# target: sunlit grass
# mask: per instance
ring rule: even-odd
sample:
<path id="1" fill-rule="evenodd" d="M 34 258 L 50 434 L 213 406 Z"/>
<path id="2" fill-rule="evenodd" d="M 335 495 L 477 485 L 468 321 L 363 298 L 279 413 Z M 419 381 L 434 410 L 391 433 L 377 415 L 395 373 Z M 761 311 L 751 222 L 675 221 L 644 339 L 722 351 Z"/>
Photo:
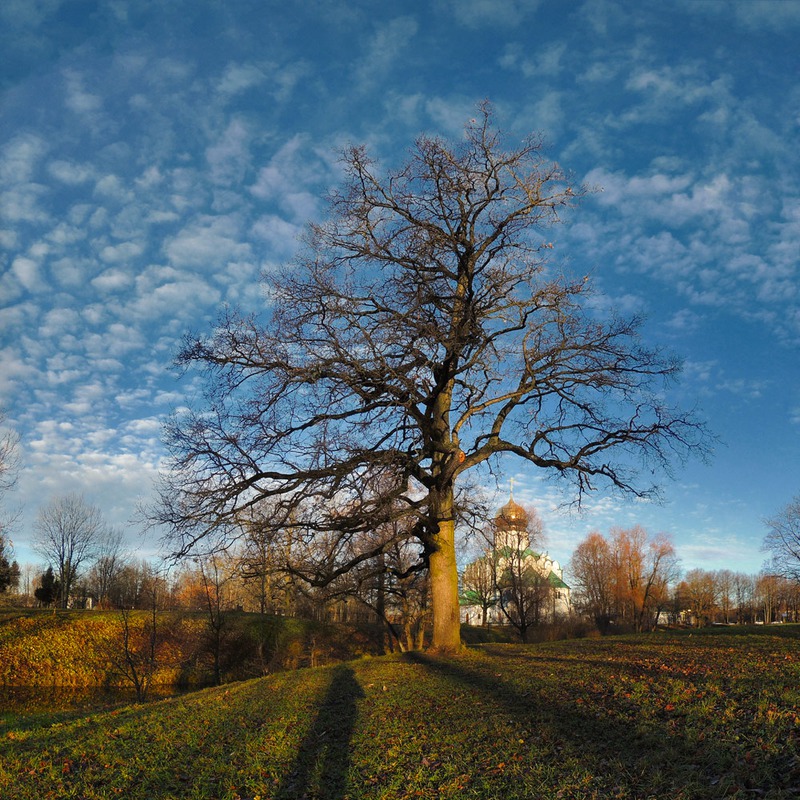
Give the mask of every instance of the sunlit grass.
<path id="1" fill-rule="evenodd" d="M 40 727 L 11 726 L 0 732 L 0 798 L 230 798 L 608 798 L 790 798 L 800 794 L 800 713 L 800 642 L 784 630 L 756 635 L 664 634 L 526 646 L 490 644 L 449 660 L 420 654 L 374 658 L 328 667 L 280 674 L 142 706 L 133 706 Z"/>
<path id="2" fill-rule="evenodd" d="M 122 618 L 119 611 L 65 611 L 0 609 L 0 686 L 83 687 L 125 686 L 129 683 L 116 664 L 123 647 Z M 223 679 L 236 680 L 301 666 L 331 663 L 369 652 L 378 652 L 380 639 L 369 626 L 334 625 L 287 617 L 229 612 L 225 616 L 221 634 Z M 207 686 L 213 680 L 213 658 L 209 643 L 207 614 L 200 612 L 159 612 L 157 616 L 157 666 L 153 679 L 153 685 Z M 128 620 L 132 636 L 150 640 L 142 632 L 152 621 L 148 611 L 132 611 Z"/>

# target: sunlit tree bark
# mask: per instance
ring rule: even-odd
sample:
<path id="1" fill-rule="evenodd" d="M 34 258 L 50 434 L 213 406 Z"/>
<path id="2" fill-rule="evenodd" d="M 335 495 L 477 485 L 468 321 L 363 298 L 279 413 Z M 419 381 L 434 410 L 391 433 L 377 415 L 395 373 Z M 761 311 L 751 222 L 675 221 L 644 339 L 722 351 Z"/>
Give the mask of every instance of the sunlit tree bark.
<path id="1" fill-rule="evenodd" d="M 588 307 L 589 280 L 566 278 L 548 264 L 549 230 L 580 193 L 544 155 L 537 139 L 506 151 L 485 107 L 457 143 L 421 136 L 405 164 L 393 172 L 380 169 L 359 146 L 344 152 L 345 185 L 331 196 L 328 220 L 310 226 L 304 252 L 292 268 L 266 278 L 270 305 L 260 317 L 226 313 L 211 337 L 188 340 L 178 361 L 205 374 L 206 394 L 198 410 L 178 416 L 167 433 L 173 456 L 155 520 L 170 526 L 176 551 L 182 552 L 246 508 L 270 498 L 290 510 L 299 537 L 327 536 L 345 542 L 341 561 L 304 575 L 311 584 L 321 585 L 382 551 L 384 545 L 365 536 L 363 550 L 352 553 L 352 538 L 402 515 L 430 573 L 434 649 L 453 652 L 461 647 L 454 531 L 458 489 L 466 473 L 504 454 L 571 481 L 578 495 L 604 485 L 645 496 L 656 488 L 640 482 L 642 460 L 664 467 L 698 443 L 700 430 L 690 416 L 665 405 L 663 389 L 680 365 L 640 344 L 638 319 L 595 318 Z"/>

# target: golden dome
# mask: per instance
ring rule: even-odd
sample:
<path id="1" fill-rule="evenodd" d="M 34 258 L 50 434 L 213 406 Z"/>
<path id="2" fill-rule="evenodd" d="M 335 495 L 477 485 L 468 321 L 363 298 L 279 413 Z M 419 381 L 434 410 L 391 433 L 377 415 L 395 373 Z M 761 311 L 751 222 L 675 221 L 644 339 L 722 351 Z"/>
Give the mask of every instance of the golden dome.
<path id="1" fill-rule="evenodd" d="M 495 526 L 501 529 L 514 529 L 518 530 L 527 528 L 528 519 L 525 510 L 510 497 L 509 501 L 500 509 L 495 519 Z"/>

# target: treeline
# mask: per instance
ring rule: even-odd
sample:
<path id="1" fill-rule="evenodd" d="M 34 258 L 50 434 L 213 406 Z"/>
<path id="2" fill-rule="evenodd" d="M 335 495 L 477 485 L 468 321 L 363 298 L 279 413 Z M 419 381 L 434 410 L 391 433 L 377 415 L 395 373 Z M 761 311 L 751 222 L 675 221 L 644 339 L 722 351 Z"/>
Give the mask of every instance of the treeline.
<path id="1" fill-rule="evenodd" d="M 40 552 L 47 557 L 46 568 L 18 567 L 0 535 L 0 591 L 7 601 L 19 606 L 204 612 L 217 653 L 226 611 L 236 610 L 326 622 L 379 623 L 384 626 L 386 650 L 406 650 L 424 646 L 431 626 L 431 598 L 427 571 L 417 568 L 419 554 L 407 539 L 375 534 L 381 546 L 351 570 L 315 584 L 308 579 L 308 572 L 292 572 L 300 549 L 314 547 L 316 558 L 325 544 L 325 539 L 275 538 L 267 528 L 254 524 L 244 525 L 235 545 L 175 563 L 137 558 L 124 551 L 122 535 L 104 526 L 97 511 L 76 496 L 52 500 L 38 520 Z M 505 556 L 489 558 L 491 548 L 462 572 L 460 590 L 482 609 L 482 622 L 487 625 L 487 610 L 494 604 L 500 609 L 495 620 L 514 627 L 523 640 L 535 629 L 568 621 L 587 621 L 602 633 L 630 630 L 647 631 L 659 624 L 766 623 L 799 620 L 800 589 L 797 581 L 774 574 L 747 575 L 726 570 L 681 572 L 678 555 L 668 536 L 650 534 L 640 526 L 612 529 L 608 536 L 593 532 L 575 548 L 564 585 L 552 582 L 529 550 L 541 537 L 541 522 L 531 509 L 528 528 L 515 547 L 505 533 Z"/>
<path id="2" fill-rule="evenodd" d="M 724 569 L 713 571 L 694 569 L 687 572 L 674 589 L 669 610 L 671 621 L 699 626 L 710 624 L 769 624 L 779 622 L 800 622 L 800 584 L 793 580 L 778 575 L 763 573 L 752 575 Z"/>
<path id="3" fill-rule="evenodd" d="M 595 531 L 578 545 L 570 561 L 574 581 L 572 598 L 575 611 L 593 620 L 601 632 L 629 629 L 640 631 L 652 629 L 658 624 L 680 624 L 698 626 L 711 624 L 795 622 L 800 618 L 800 583 L 772 572 L 753 575 L 727 570 L 692 569 L 682 575 L 677 554 L 669 538 L 663 535 L 652 536 L 638 526 L 630 529 L 613 529 L 607 537 Z"/>

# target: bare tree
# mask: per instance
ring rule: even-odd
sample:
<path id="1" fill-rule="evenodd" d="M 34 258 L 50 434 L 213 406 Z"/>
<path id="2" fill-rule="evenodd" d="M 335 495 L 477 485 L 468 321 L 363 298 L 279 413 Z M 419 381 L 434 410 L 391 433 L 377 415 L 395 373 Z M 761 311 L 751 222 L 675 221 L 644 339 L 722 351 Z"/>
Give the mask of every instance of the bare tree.
<path id="1" fill-rule="evenodd" d="M 88 577 L 89 586 L 101 606 L 109 606 L 115 582 L 121 571 L 126 565 L 126 560 L 122 550 L 123 538 L 123 531 L 110 528 L 104 531 L 97 544 L 96 556 Z"/>
<path id="2" fill-rule="evenodd" d="M 19 434 L 5 426 L 6 416 L 4 412 L 0 410 L 0 496 L 11 490 L 16 484 L 19 472 L 20 465 Z"/>
<path id="3" fill-rule="evenodd" d="M 489 548 L 480 556 L 465 567 L 462 579 L 462 594 L 470 605 L 475 605 L 481 607 L 481 626 L 488 627 L 488 611 L 498 603 L 497 577 L 498 561 L 497 553 L 493 548 Z"/>
<path id="4" fill-rule="evenodd" d="M 770 553 L 771 557 L 769 568 L 770 572 L 800 582 L 800 495 L 798 495 L 780 512 L 766 522 L 769 530 L 764 539 L 763 549 Z"/>
<path id="5" fill-rule="evenodd" d="M 4 592 L 9 586 L 14 587 L 19 583 L 19 567 L 16 561 L 10 562 L 8 560 L 14 550 L 9 533 L 20 512 L 10 512 L 3 501 L 7 492 L 13 489 L 17 482 L 20 464 L 19 437 L 17 433 L 5 426 L 5 414 L 0 410 L 0 593 Z"/>
<path id="6" fill-rule="evenodd" d="M 761 572 L 756 578 L 755 583 L 755 599 L 763 617 L 763 624 L 771 624 L 776 618 L 779 606 L 779 596 L 781 579 L 777 575 L 765 572 Z"/>
<path id="7" fill-rule="evenodd" d="M 515 627 L 523 642 L 527 641 L 528 631 L 543 622 L 548 613 L 550 600 L 554 591 L 549 581 L 549 570 L 539 563 L 541 556 L 539 552 L 544 540 L 543 524 L 535 508 L 528 508 L 524 510 L 525 527 L 521 527 L 516 519 L 507 520 L 502 514 L 494 521 L 494 552 L 496 560 L 496 589 L 500 610 L 510 624 Z"/>
<path id="8" fill-rule="evenodd" d="M 118 612 L 120 625 L 119 636 L 108 643 L 107 656 L 117 674 L 133 686 L 138 703 L 145 701 L 159 665 L 159 652 L 158 582 L 154 581 L 149 584 L 150 596 L 149 613 L 146 618 L 135 613 L 129 605 L 121 605 Z"/>
<path id="9" fill-rule="evenodd" d="M 722 620 L 725 624 L 729 624 L 734 601 L 734 593 L 735 577 L 733 572 L 727 568 L 714 572 L 714 579 L 717 586 L 719 610 L 721 614 Z"/>
<path id="10" fill-rule="evenodd" d="M 35 525 L 35 549 L 54 567 L 60 587 L 59 606 L 67 609 L 71 590 L 80 572 L 81 567 L 95 555 L 96 548 L 106 530 L 100 510 L 95 506 L 87 503 L 81 495 L 69 494 L 54 499 L 40 509 Z"/>
<path id="11" fill-rule="evenodd" d="M 734 601 L 736 609 L 736 619 L 737 623 L 741 624 L 754 621 L 755 609 L 755 576 L 739 572 L 734 573 L 733 584 Z"/>
<path id="12" fill-rule="evenodd" d="M 212 552 L 205 556 L 196 558 L 196 564 L 202 583 L 205 610 L 207 614 L 207 630 L 208 646 L 213 662 L 213 680 L 215 685 L 222 684 L 222 662 L 224 631 L 228 618 L 226 612 L 226 585 L 230 579 L 232 572 L 223 554 Z"/>
<path id="13" fill-rule="evenodd" d="M 569 184 L 559 167 L 545 160 L 538 138 L 506 151 L 486 105 L 455 145 L 436 137 L 420 136 L 407 162 L 395 171 L 380 170 L 360 146 L 344 152 L 345 186 L 331 196 L 328 220 L 310 226 L 305 248 L 293 268 L 266 277 L 271 304 L 262 317 L 225 312 L 210 338 L 189 338 L 178 360 L 183 367 L 201 369 L 208 380 L 200 408 L 177 417 L 167 431 L 172 461 L 153 520 L 171 526 L 174 550 L 184 552 L 249 506 L 271 497 L 292 509 L 294 524 L 303 536 L 333 535 L 346 539 L 403 515 L 430 571 L 434 649 L 451 652 L 460 649 L 458 582 L 455 548 L 456 496 L 467 472 L 509 454 L 571 482 L 577 496 L 603 485 L 640 495 L 652 495 L 657 488 L 639 480 L 703 443 L 702 430 L 690 415 L 665 405 L 663 387 L 679 370 L 679 362 L 640 344 L 638 320 L 592 314 L 588 278 L 566 279 L 548 265 L 548 230 L 584 191 Z M 342 550 L 343 560 L 326 574 L 315 570 L 305 576 L 312 585 L 322 585 L 384 549 Z"/>

